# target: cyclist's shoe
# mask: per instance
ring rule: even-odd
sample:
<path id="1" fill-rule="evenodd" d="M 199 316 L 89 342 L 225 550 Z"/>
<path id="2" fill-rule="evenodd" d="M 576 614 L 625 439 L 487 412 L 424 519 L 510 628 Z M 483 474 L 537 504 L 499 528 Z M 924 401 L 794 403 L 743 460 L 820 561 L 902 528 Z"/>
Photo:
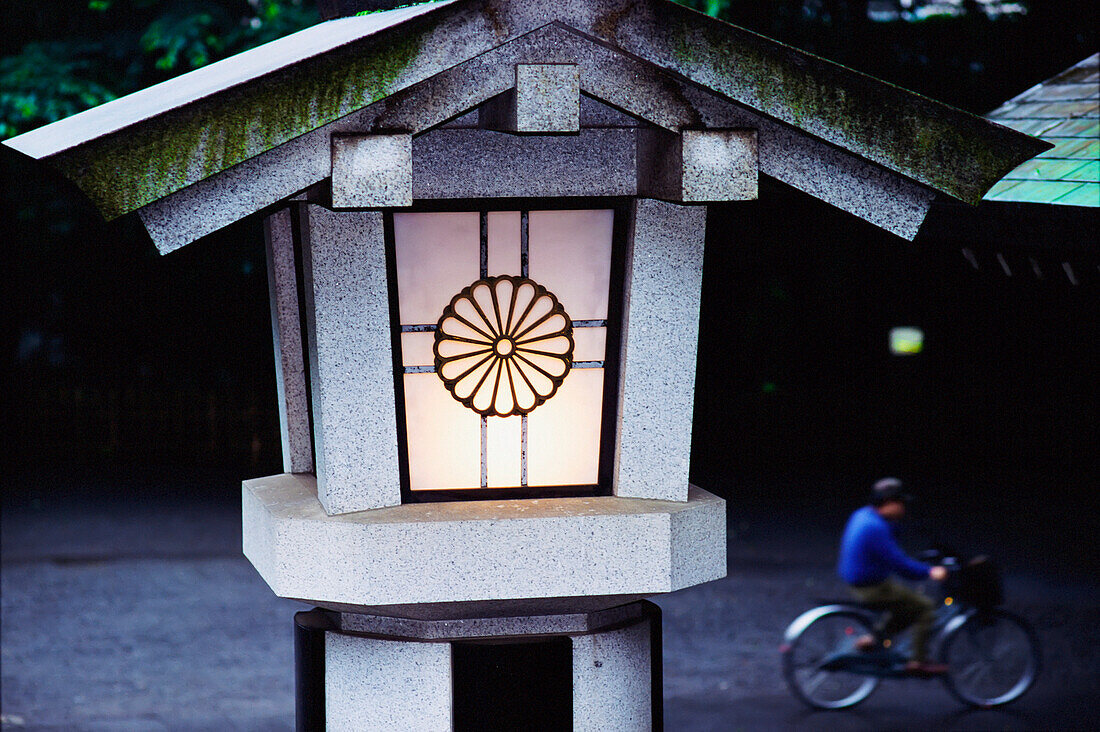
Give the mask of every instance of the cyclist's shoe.
<path id="1" fill-rule="evenodd" d="M 906 663 L 905 668 L 906 673 L 913 676 L 927 678 L 946 674 L 949 670 L 948 665 L 931 662 L 925 662 L 913 660 Z"/>
<path id="2" fill-rule="evenodd" d="M 865 634 L 856 639 L 854 646 L 857 651 L 864 652 L 869 652 L 877 650 L 882 647 L 878 639 L 874 636 L 870 634 Z"/>

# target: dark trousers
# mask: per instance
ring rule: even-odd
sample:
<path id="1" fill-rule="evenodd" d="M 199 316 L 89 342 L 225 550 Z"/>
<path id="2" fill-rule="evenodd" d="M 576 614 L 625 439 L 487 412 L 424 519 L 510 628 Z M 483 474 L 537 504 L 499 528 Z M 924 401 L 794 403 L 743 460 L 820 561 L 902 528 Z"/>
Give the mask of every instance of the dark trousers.
<path id="1" fill-rule="evenodd" d="M 933 621 L 933 603 L 924 595 L 897 582 L 888 580 L 880 584 L 851 588 L 852 592 L 861 602 L 883 607 L 884 611 L 876 624 L 875 633 L 880 639 L 888 638 L 912 625 L 913 651 L 913 659 L 922 662 L 927 660 L 928 639 Z"/>

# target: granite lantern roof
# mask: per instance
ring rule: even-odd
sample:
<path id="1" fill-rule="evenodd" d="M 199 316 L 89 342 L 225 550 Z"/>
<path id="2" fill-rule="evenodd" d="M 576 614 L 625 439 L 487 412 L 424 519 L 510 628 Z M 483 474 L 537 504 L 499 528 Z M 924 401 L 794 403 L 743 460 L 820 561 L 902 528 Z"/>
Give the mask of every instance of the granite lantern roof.
<path id="1" fill-rule="evenodd" d="M 748 127 L 757 131 L 760 171 L 911 240 L 937 192 L 974 204 L 1007 173 L 1048 146 L 1029 137 L 664 0 L 568 0 L 552 3 L 487 0 L 442 0 L 381 12 L 335 19 L 6 141 L 5 145 L 50 164 L 76 183 L 109 220 L 136 210 L 161 252 L 169 251 L 330 178 L 333 169 L 331 139 L 341 133 L 401 132 L 419 136 L 515 88 L 515 66 L 537 47 L 537 63 L 577 64 L 581 92 L 659 131 Z"/>
<path id="2" fill-rule="evenodd" d="M 991 189 L 985 198 L 993 201 L 1045 203 L 1074 206 L 1100 207 L 1100 52 L 1011 99 L 989 114 L 989 119 L 1051 143 L 1054 147 L 1015 168 Z"/>

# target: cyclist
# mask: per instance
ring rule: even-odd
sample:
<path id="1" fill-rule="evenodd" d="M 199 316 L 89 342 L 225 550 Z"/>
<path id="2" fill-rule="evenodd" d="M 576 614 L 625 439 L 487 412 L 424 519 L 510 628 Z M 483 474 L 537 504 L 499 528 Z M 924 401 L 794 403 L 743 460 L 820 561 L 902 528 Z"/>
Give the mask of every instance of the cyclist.
<path id="1" fill-rule="evenodd" d="M 912 498 L 898 478 L 883 478 L 873 485 L 869 503 L 854 512 L 847 523 L 841 542 L 838 566 L 839 575 L 850 587 L 854 595 L 862 602 L 884 608 L 872 635 L 865 635 L 856 640 L 856 648 L 868 652 L 888 643 L 891 636 L 912 625 L 913 655 L 906 665 L 906 671 L 915 675 L 933 675 L 946 673 L 948 667 L 927 660 L 928 639 L 933 619 L 934 603 L 921 593 L 891 579 L 893 573 L 912 580 L 929 578 L 941 582 L 948 574 L 943 566 L 931 566 L 908 557 L 894 539 L 892 525 L 903 517 Z"/>

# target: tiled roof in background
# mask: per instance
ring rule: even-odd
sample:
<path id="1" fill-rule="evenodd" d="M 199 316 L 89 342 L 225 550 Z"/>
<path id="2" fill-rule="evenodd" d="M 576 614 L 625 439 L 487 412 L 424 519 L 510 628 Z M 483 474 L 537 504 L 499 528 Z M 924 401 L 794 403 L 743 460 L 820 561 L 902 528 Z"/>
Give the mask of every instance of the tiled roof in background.
<path id="1" fill-rule="evenodd" d="M 999 181 L 985 196 L 986 200 L 1027 202 L 1096 207 L 1100 207 L 1100 67 L 1100 54 L 1095 54 L 1076 65 L 1019 95 L 987 115 L 988 119 L 1052 143 L 1055 147 L 1022 164 Z"/>

